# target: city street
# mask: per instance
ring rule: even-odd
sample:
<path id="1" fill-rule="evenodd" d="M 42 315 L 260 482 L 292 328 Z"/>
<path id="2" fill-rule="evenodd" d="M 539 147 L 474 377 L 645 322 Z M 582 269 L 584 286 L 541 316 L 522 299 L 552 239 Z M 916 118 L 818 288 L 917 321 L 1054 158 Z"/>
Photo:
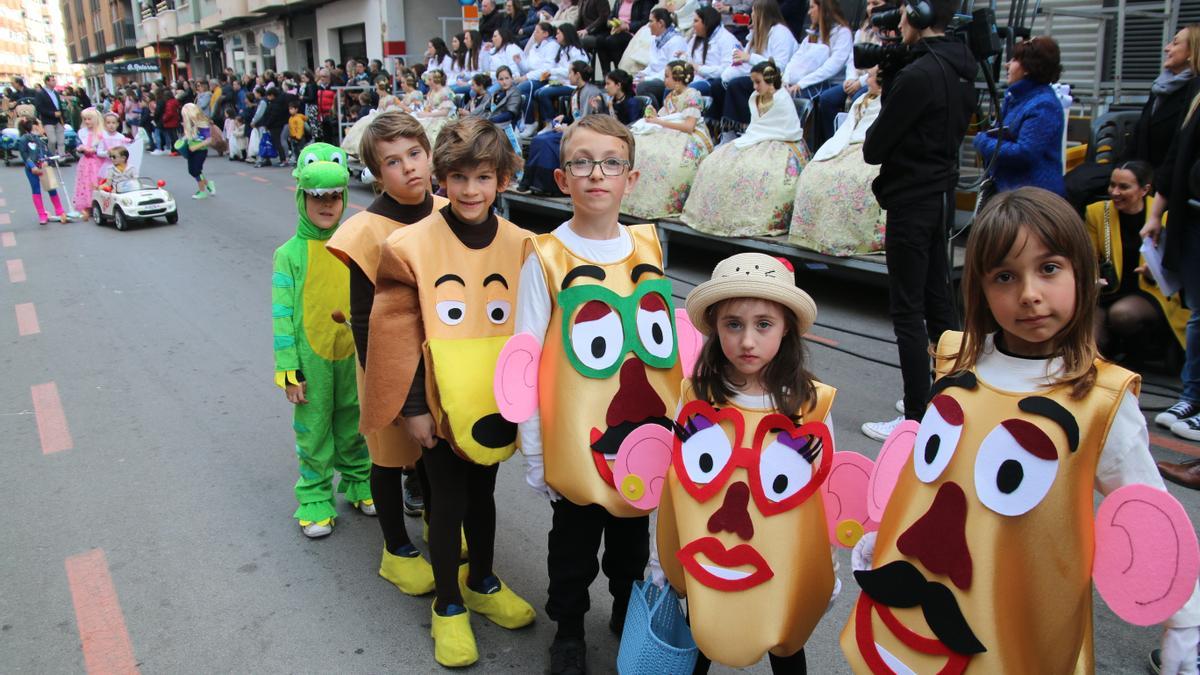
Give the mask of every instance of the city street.
<path id="1" fill-rule="evenodd" d="M 295 229 L 291 169 L 260 169 L 210 156 L 205 170 L 219 188 L 216 197 L 196 202 L 183 158 L 146 156 L 141 175 L 164 180 L 180 206 L 179 224 L 138 226 L 124 232 L 83 222 L 38 226 L 21 168 L 0 168 L 0 432 L 0 467 L 8 487 L 0 493 L 0 580 L 0 671 L 7 673 L 438 673 L 429 634 L 431 598 L 406 597 L 376 574 L 383 541 L 377 523 L 339 501 L 341 516 L 331 537 L 310 542 L 291 519 L 297 471 L 290 406 L 272 382 L 271 254 Z M 901 380 L 896 361 L 885 288 L 841 280 L 821 271 L 802 271 L 798 282 L 816 298 L 820 314 L 809 343 L 811 366 L 818 378 L 840 389 L 833 411 L 836 447 L 875 457 L 880 446 L 859 433 L 860 423 L 892 418 Z M 549 505 L 526 486 L 519 456 L 499 469 L 496 573 L 539 610 L 534 626 L 510 633 L 477 616 L 473 618 L 481 659 L 471 672 L 542 673 L 555 626 L 544 614 Z M 1097 673 L 1144 673 L 1149 650 L 1159 645 L 1160 628 L 1136 628 L 1119 620 L 1095 597 Z M 810 673 L 849 673 L 836 641 L 858 593 L 844 550 L 840 553 L 842 592 L 806 647 Z M 618 640 L 607 630 L 609 599 L 603 579 L 595 583 L 587 627 L 590 671 L 613 672 Z M 719 253 L 686 248 L 686 240 L 672 244 L 671 269 L 679 304 L 693 284 L 708 277 Z M 1151 425 L 1154 457 L 1178 462 L 1200 449 Z M 1200 493 L 1168 485 L 1196 522 L 1200 522 Z M 346 215 L 371 203 L 371 191 L 355 185 Z M 1155 391 L 1178 386 L 1178 378 L 1151 375 Z M 1146 394 L 1142 405 L 1161 408 L 1173 400 Z M 409 532 L 421 548 L 419 520 L 409 519 Z M 770 672 L 766 659 L 750 672 Z"/>

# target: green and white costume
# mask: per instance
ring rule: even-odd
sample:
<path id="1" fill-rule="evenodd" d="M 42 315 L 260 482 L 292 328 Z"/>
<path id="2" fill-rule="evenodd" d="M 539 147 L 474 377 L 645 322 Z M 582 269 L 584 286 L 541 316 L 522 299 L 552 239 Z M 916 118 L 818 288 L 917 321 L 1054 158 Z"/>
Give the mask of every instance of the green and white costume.
<path id="1" fill-rule="evenodd" d="M 307 403 L 295 405 L 294 424 L 300 476 L 294 487 L 299 506 L 294 515 L 302 524 L 335 518 L 333 479 L 334 470 L 342 474 L 337 490 L 354 504 L 372 499 L 369 483 L 370 461 L 365 441 L 358 431 L 359 419 L 354 342 L 349 326 L 331 319 L 335 311 L 349 317 L 349 276 L 347 267 L 326 250 L 325 243 L 337 228 L 321 230 L 306 217 L 305 194 L 323 194 L 341 190 L 345 204 L 348 180 L 346 153 L 329 144 L 315 143 L 304 148 L 293 174 L 298 180 L 296 199 L 299 218 L 296 235 L 275 250 L 272 299 L 276 384 L 281 387 L 305 381 Z"/>

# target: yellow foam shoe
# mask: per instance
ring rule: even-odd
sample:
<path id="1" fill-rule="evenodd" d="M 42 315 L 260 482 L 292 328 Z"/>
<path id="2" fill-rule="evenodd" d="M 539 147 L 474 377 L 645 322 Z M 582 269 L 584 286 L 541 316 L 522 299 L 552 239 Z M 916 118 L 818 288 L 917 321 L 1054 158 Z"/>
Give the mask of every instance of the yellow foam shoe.
<path id="1" fill-rule="evenodd" d="M 498 589 L 491 593 L 479 593 L 472 590 L 467 583 L 468 565 L 461 565 L 459 572 L 459 584 L 464 603 L 469 610 L 483 615 L 496 624 L 506 629 L 518 629 L 528 625 L 534 621 L 536 614 L 532 606 L 501 582 Z"/>
<path id="2" fill-rule="evenodd" d="M 443 666 L 452 668 L 469 666 L 478 660 L 478 652 L 475 639 L 470 624 L 470 614 L 467 610 L 453 616 L 440 616 L 436 611 L 432 611 L 431 634 L 435 644 L 435 660 Z"/>
<path id="3" fill-rule="evenodd" d="M 412 557 L 398 556 L 390 553 L 384 548 L 379 570 L 379 575 L 394 585 L 405 594 L 417 596 L 426 594 L 434 590 L 434 578 L 431 566 L 424 558 L 419 555 Z"/>

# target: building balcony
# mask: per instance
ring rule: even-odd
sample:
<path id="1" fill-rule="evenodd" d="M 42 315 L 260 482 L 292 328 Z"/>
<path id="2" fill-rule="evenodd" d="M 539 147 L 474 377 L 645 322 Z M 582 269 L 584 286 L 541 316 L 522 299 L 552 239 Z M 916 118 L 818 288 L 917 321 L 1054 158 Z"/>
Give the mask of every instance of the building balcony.
<path id="1" fill-rule="evenodd" d="M 156 18 L 158 26 L 158 40 L 164 40 L 174 38 L 179 32 L 179 28 L 175 10 L 171 9 L 172 10 L 160 11 L 156 14 Z"/>
<path id="2" fill-rule="evenodd" d="M 247 0 L 216 0 L 216 11 L 202 18 L 201 23 L 205 28 L 212 28 L 233 23 L 239 20 L 256 18 L 249 8 Z"/>

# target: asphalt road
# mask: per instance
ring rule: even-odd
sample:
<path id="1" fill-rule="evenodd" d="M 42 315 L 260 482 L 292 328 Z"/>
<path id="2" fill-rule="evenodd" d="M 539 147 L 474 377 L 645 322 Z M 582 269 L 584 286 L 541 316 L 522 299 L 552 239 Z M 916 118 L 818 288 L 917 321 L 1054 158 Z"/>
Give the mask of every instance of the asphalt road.
<path id="1" fill-rule="evenodd" d="M 142 175 L 164 179 L 181 204 L 180 224 L 141 227 L 125 232 L 86 223 L 37 225 L 20 168 L 0 169 L 0 251 L 8 276 L 0 272 L 0 463 L 7 489 L 0 490 L 0 580 L 0 671 L 12 673 L 124 672 L 215 673 L 435 672 L 429 628 L 430 600 L 405 597 L 376 575 L 382 541 L 376 523 L 345 506 L 334 535 L 322 541 L 306 541 L 291 518 L 296 470 L 290 407 L 272 383 L 270 253 L 295 230 L 291 173 L 210 158 L 207 169 L 220 189 L 216 198 L 194 203 L 183 159 L 147 156 Z M 809 350 L 816 375 L 841 389 L 833 413 L 838 447 L 874 456 L 880 446 L 858 433 L 861 421 L 890 418 L 901 387 L 898 370 L 859 357 L 895 362 L 884 289 L 805 273 L 800 281 L 818 300 L 821 315 Z M 481 656 L 476 672 L 542 673 L 554 626 L 545 616 L 545 544 L 551 509 L 525 486 L 519 459 L 500 469 L 497 573 L 540 610 L 535 626 L 514 633 L 474 620 Z M 1140 673 L 1159 630 L 1125 625 L 1096 600 L 1098 672 Z M 836 642 L 856 594 L 845 552 L 840 575 L 846 588 L 807 645 L 810 673 L 847 673 Z M 607 632 L 607 592 L 598 582 L 588 623 L 591 671 L 612 672 L 618 642 Z M 680 298 L 710 271 L 716 255 L 674 245 L 671 270 Z M 1170 486 L 1195 520 L 1200 516 L 1200 495 Z M 351 208 L 369 204 L 369 191 L 355 188 Z M 1183 456 L 1166 447 L 1154 447 L 1154 456 L 1179 461 Z M 1145 397 L 1145 405 L 1164 405 L 1164 399 Z M 750 672 L 769 672 L 765 660 Z"/>

